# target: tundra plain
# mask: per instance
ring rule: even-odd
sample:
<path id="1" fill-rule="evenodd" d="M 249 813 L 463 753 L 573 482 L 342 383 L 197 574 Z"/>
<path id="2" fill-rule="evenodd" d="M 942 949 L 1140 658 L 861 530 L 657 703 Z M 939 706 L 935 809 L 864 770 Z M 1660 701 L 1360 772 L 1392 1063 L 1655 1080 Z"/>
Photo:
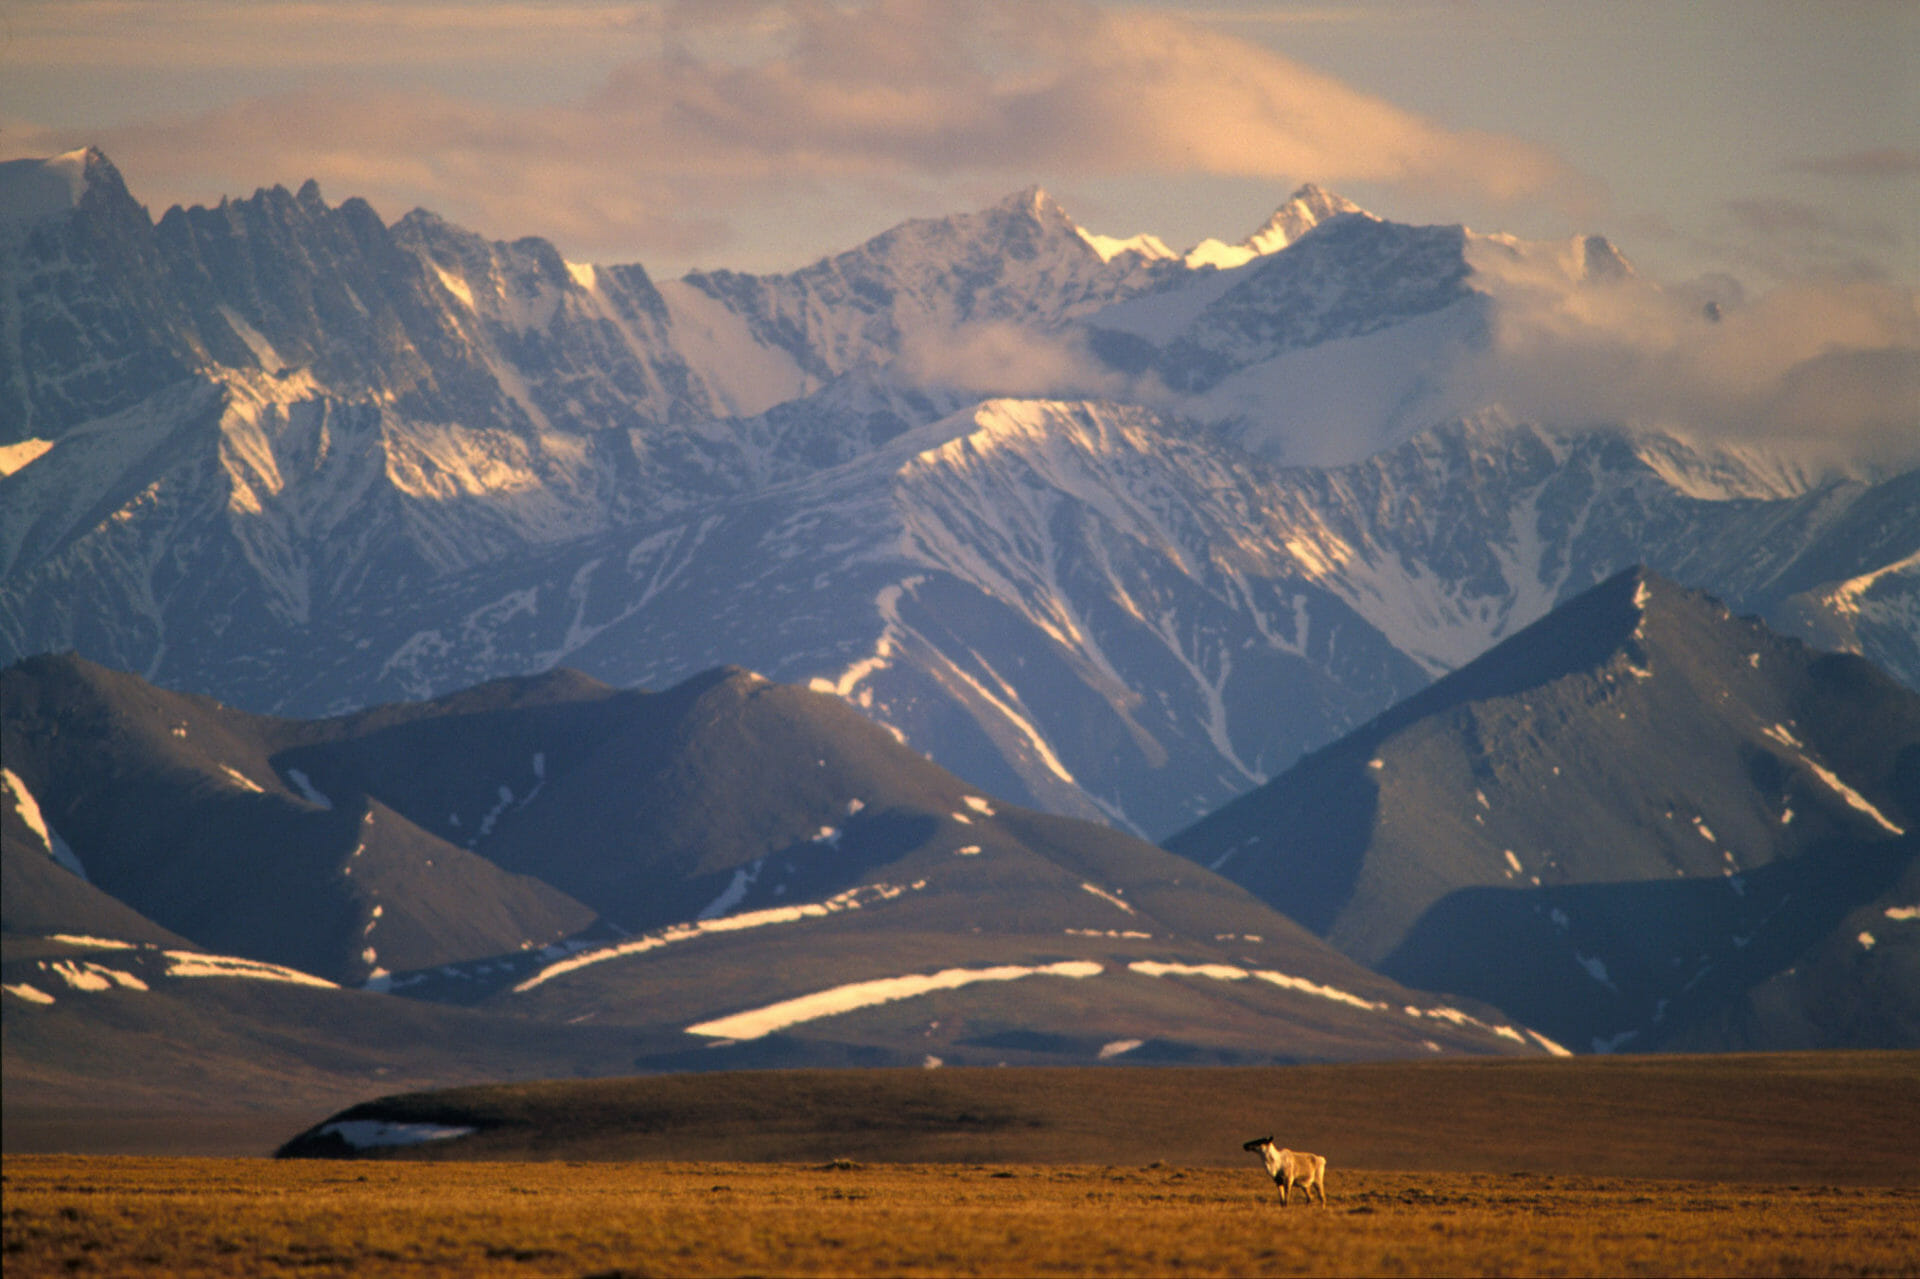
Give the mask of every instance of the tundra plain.
<path id="1" fill-rule="evenodd" d="M 1908 1275 L 1920 1267 L 1920 1189 L 1711 1183 L 1530 1174 L 1330 1173 L 1331 1206 L 1281 1208 L 1260 1167 L 933 1165 L 540 1162 L 380 1163 L 30 1156 L 5 1161 L 5 1264 L 10 1277 L 83 1274 L 262 1275 L 866 1275 L 1653 1274 Z"/>
<path id="2" fill-rule="evenodd" d="M 171 1158 L 8 1153 L 4 1166 L 4 1261 L 10 1278 L 56 1274 L 311 1275 L 1104 1274 L 1917 1274 L 1920 1263 L 1920 1057 L 1902 1052 L 1718 1057 L 1449 1062 L 1242 1070 L 1149 1069 L 769 1072 L 456 1089 L 374 1102 L 383 1114 L 486 1120 L 492 1131 L 369 1159 Z M 1282 1206 L 1260 1165 L 1239 1143 L 1272 1130 L 1282 1142 L 1327 1155 L 1329 1207 Z"/>

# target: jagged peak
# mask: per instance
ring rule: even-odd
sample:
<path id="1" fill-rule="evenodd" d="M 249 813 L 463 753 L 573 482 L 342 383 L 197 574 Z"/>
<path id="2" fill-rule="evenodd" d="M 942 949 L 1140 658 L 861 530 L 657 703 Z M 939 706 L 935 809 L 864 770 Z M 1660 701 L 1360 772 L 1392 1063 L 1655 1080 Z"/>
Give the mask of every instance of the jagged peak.
<path id="1" fill-rule="evenodd" d="M 1589 235 L 1583 238 L 1583 265 L 1586 278 L 1592 280 L 1608 280 L 1625 279 L 1634 276 L 1635 272 L 1630 262 L 1605 236 Z"/>
<path id="2" fill-rule="evenodd" d="M 1212 238 L 1203 241 L 1185 254 L 1183 258 L 1189 267 L 1214 267 L 1225 271 L 1288 247 L 1317 226 L 1342 216 L 1357 215 L 1370 218 L 1374 216 L 1352 201 L 1308 182 L 1297 188 L 1263 225 L 1244 241 L 1231 245 Z"/>
<path id="3" fill-rule="evenodd" d="M 1063 208 L 1044 188 L 1035 184 L 1011 195 L 986 212 L 991 223 L 1011 222 L 1036 229 L 1043 234 L 1058 236 L 1065 235 L 1084 240 L 1086 234 Z"/>
<path id="4" fill-rule="evenodd" d="M 1066 218 L 1066 213 L 1041 185 L 1033 184 L 1006 197 L 993 207 L 994 211 L 1021 214 L 1038 218 Z"/>
<path id="5" fill-rule="evenodd" d="M 1293 240 L 1319 224 L 1340 216 L 1356 214 L 1372 217 L 1364 208 L 1347 198 L 1309 182 L 1298 187 L 1254 238 L 1276 229 L 1285 229 Z"/>
<path id="6" fill-rule="evenodd" d="M 79 206 L 90 191 L 99 190 L 131 199 L 117 169 L 100 149 L 88 146 L 53 156 L 0 162 L 0 224 L 27 224 L 66 212 Z"/>

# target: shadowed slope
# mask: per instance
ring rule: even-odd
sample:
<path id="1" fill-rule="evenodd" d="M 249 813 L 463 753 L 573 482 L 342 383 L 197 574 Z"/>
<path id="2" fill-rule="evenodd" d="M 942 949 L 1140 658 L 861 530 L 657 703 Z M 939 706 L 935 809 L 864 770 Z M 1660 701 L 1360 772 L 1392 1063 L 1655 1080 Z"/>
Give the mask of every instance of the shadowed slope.
<path id="1" fill-rule="evenodd" d="M 1820 654 L 1639 570 L 1612 579 L 1168 843 L 1172 849 L 1231 876 L 1357 958 L 1415 986 L 1473 994 L 1579 1047 L 1661 1043 L 1796 962 L 1855 910 L 1909 905 L 1888 895 L 1914 857 L 1920 809 L 1920 699 L 1855 657 Z M 1872 981 L 1891 1003 L 1859 1024 L 1913 1025 L 1914 993 L 1897 982 Z M 1911 1043 L 1884 1030 L 1855 1043 Z"/>

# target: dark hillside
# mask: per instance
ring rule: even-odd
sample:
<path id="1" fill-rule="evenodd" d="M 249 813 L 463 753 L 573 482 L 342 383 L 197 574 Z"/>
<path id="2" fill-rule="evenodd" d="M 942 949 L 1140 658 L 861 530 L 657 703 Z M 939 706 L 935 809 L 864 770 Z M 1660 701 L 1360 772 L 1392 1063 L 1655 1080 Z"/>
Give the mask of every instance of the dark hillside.
<path id="1" fill-rule="evenodd" d="M 1837 936 L 1843 920 L 1874 903 L 1895 911 L 1883 932 L 1908 928 L 1895 887 L 1914 860 L 1920 811 L 1920 698 L 1856 657 L 1819 653 L 1640 570 L 1603 584 L 1171 841 L 1167 847 L 1231 877 L 1357 959 L 1412 985 L 1479 997 L 1581 1049 L 1700 1042 L 1686 1027 L 1711 1019 Z M 1817 1037 L 1804 1025 L 1777 1043 L 1750 1018 L 1732 1041 L 1751 1048 L 1836 1044 L 1912 1046 L 1920 985 L 1876 978 L 1868 1003 Z"/>

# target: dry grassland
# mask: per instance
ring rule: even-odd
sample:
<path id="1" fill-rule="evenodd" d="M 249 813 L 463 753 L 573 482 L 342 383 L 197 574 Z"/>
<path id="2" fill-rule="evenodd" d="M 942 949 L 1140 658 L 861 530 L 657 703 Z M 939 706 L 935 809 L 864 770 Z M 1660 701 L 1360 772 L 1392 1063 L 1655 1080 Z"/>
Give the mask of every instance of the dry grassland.
<path id="1" fill-rule="evenodd" d="M 5 1160 L 4 1257 L 8 1279 L 70 1274 L 275 1275 L 869 1275 L 1654 1274 L 1879 1275 L 1920 1273 L 1920 1188 L 1733 1185 L 1499 1173 L 1444 1175 L 1330 1169 L 1331 1207 L 1281 1207 L 1259 1168 L 1097 1167 L 716 1163 L 335 1163 L 12 1156 Z"/>

